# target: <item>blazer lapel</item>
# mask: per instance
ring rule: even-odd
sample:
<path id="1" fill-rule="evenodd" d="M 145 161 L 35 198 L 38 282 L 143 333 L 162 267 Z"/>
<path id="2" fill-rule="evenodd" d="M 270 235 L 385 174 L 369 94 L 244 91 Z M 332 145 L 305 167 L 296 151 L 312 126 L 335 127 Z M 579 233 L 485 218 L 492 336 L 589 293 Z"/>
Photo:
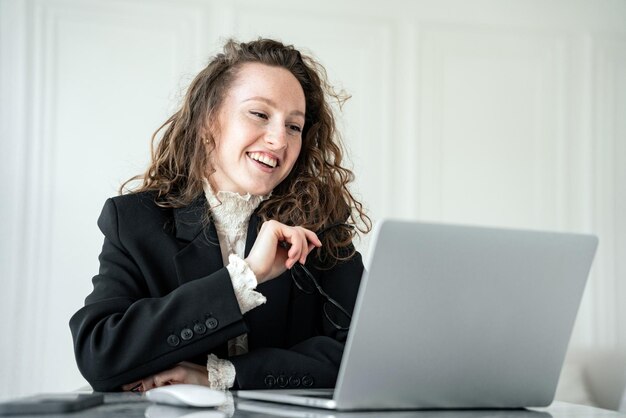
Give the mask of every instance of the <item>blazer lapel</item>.
<path id="1" fill-rule="evenodd" d="M 176 231 L 176 237 L 182 242 L 189 243 L 175 255 L 174 260 L 177 274 L 180 285 L 211 274 L 223 267 L 223 262 L 217 232 L 212 222 L 206 227 L 203 223 L 208 210 L 205 196 L 201 194 L 193 203 L 186 207 L 175 209 L 174 216 Z"/>
<path id="2" fill-rule="evenodd" d="M 245 251 L 244 252 L 246 258 L 248 256 L 256 240 L 258 233 L 258 225 L 260 221 L 259 217 L 255 211 L 251 216 L 249 222 L 247 234 L 246 239 Z"/>

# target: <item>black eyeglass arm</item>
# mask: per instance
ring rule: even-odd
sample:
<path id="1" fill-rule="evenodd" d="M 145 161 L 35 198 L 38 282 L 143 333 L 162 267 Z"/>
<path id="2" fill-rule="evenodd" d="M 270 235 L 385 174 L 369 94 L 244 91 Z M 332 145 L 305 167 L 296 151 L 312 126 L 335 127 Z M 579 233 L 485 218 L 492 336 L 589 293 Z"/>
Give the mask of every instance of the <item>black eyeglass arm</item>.
<path id="1" fill-rule="evenodd" d="M 351 320 L 351 315 L 347 311 L 342 305 L 327 294 L 319 284 L 313 275 L 304 265 L 300 264 L 300 268 L 307 274 L 320 294 L 327 299 L 327 301 L 336 306 L 344 314 Z"/>

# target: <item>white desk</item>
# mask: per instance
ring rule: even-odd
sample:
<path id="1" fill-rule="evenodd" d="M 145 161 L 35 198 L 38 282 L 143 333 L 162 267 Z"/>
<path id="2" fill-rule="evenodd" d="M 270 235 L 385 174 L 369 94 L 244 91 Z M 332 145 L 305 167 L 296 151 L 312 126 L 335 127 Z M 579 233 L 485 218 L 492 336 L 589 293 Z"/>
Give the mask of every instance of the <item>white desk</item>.
<path id="1" fill-rule="evenodd" d="M 461 411 L 449 410 L 389 412 L 385 411 L 363 412 L 335 412 L 303 407 L 295 407 L 261 402 L 232 400 L 226 405 L 217 410 L 209 410 L 171 407 L 153 404 L 148 402 L 140 395 L 129 393 L 107 393 L 105 397 L 105 403 L 97 407 L 83 411 L 66 414 L 56 414 L 38 415 L 38 417 L 55 418 L 79 417 L 84 418 L 183 418 L 266 418 L 270 417 L 343 418 L 372 418 L 376 417 L 405 418 L 620 418 L 626 418 L 626 414 L 585 406 L 557 402 L 547 408 L 535 408 L 527 410 L 483 410 Z M 34 417 L 34 415 L 12 415 L 21 418 Z"/>

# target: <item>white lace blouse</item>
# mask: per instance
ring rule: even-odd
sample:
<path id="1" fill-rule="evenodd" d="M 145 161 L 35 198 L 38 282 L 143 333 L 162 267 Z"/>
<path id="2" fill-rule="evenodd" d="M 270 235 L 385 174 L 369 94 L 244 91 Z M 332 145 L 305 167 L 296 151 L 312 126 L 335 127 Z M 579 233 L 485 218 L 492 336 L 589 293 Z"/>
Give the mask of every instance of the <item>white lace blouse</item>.
<path id="1" fill-rule="evenodd" d="M 257 283 L 254 273 L 243 259 L 248 226 L 251 215 L 261 202 L 265 200 L 270 196 L 242 195 L 233 192 L 219 191 L 215 194 L 206 179 L 204 185 L 204 191 L 210 207 L 212 218 L 218 234 L 223 261 L 230 275 L 238 304 L 243 314 L 266 302 L 265 296 L 255 290 Z M 221 359 L 210 353 L 207 360 L 208 381 L 211 388 L 224 390 L 230 388 L 234 385 L 236 371 L 233 364 L 229 360 Z M 248 352 L 247 334 L 243 334 L 228 341 L 228 348 L 229 356 L 244 354 Z"/>

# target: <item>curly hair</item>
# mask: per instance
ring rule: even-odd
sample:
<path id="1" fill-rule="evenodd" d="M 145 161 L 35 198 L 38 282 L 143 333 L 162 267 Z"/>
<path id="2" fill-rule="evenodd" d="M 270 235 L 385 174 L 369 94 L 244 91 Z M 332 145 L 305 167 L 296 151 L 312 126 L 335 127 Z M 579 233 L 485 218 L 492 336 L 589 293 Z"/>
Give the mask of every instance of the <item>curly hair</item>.
<path id="1" fill-rule="evenodd" d="M 226 42 L 222 52 L 213 57 L 205 68 L 192 81 L 180 107 L 152 136 L 151 162 L 147 171 L 126 181 L 120 188 L 120 195 L 131 181 L 142 180 L 142 184 L 131 192 L 156 192 L 156 202 L 159 206 L 173 208 L 187 206 L 203 192 L 203 180 L 215 172 L 208 154 L 215 149 L 215 138 L 206 134 L 206 123 L 215 120 L 221 105 L 243 64 L 248 63 L 259 63 L 286 69 L 298 80 L 304 92 L 306 108 L 301 151 L 289 175 L 273 190 L 270 198 L 261 204 L 257 212 L 263 221 L 273 219 L 288 225 L 298 225 L 314 231 L 327 231 L 320 236 L 324 246 L 318 256 L 324 265 L 333 266 L 336 261 L 350 258 L 355 250 L 351 243 L 357 231 L 364 233 L 371 231 L 371 222 L 362 205 L 349 191 L 348 184 L 355 179 L 352 171 L 342 166 L 343 148 L 329 100 L 336 100 L 340 107 L 349 97 L 338 93 L 328 83 L 325 69 L 311 57 L 302 54 L 292 46 L 274 40 L 260 39 L 242 44 L 231 39 Z M 162 138 L 158 141 L 158 135 L 163 130 Z M 346 227 L 329 227 L 338 225 L 350 225 Z M 205 146 L 208 140 L 208 153 Z"/>

